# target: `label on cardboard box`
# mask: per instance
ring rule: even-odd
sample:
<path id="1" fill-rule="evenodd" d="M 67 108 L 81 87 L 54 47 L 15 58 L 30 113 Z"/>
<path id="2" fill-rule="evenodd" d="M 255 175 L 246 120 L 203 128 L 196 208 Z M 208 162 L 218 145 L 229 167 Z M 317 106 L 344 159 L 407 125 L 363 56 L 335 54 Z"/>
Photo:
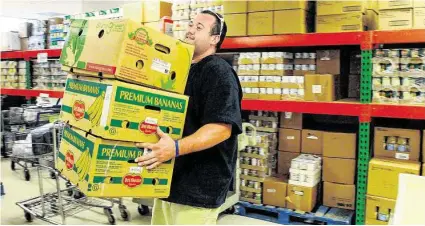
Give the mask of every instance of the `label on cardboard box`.
<path id="1" fill-rule="evenodd" d="M 380 11 L 378 16 L 379 20 L 379 29 L 382 30 L 392 30 L 407 29 L 411 29 L 413 26 L 413 9 L 395 9 L 391 10 L 382 10 Z"/>
<path id="2" fill-rule="evenodd" d="M 355 201 L 356 190 L 355 185 L 345 185 L 327 182 L 324 182 L 323 195 L 323 203 L 325 206 L 332 207 L 336 207 L 338 208 L 354 210 L 355 208 Z"/>
<path id="3" fill-rule="evenodd" d="M 320 85 L 313 85 L 312 88 L 312 93 L 317 94 L 323 93 L 322 92 L 322 86 Z"/>
<path id="4" fill-rule="evenodd" d="M 395 156 L 396 159 L 407 160 L 409 160 L 409 154 L 401 153 L 396 153 Z"/>
<path id="5" fill-rule="evenodd" d="M 107 140 L 96 137 L 83 131 L 66 126 L 64 129 L 57 161 L 57 167 L 66 178 L 70 180 L 73 184 L 77 184 L 79 189 L 86 195 L 92 197 L 116 197 L 165 198 L 169 195 L 174 164 L 174 159 L 162 164 L 153 170 L 143 170 L 143 167 L 139 167 L 134 163 L 129 163 L 128 160 L 132 160 L 145 154 L 144 150 L 135 147 L 133 142 L 128 142 Z"/>

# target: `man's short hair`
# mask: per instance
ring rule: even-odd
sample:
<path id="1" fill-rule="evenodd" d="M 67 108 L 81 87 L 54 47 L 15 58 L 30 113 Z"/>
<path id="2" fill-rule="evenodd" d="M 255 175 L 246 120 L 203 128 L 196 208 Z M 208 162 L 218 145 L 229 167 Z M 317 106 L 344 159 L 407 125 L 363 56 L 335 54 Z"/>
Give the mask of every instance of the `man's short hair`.
<path id="1" fill-rule="evenodd" d="M 211 11 L 209 10 L 205 10 L 200 13 L 205 14 L 212 15 L 215 19 L 215 23 L 212 28 L 210 32 L 211 35 L 220 35 L 220 39 L 216 46 L 216 50 L 219 50 L 226 36 L 227 30 L 227 26 L 222 15 Z M 221 20 L 223 20 L 223 27 L 221 27 Z M 221 36 L 220 33 L 220 29 L 221 31 Z"/>

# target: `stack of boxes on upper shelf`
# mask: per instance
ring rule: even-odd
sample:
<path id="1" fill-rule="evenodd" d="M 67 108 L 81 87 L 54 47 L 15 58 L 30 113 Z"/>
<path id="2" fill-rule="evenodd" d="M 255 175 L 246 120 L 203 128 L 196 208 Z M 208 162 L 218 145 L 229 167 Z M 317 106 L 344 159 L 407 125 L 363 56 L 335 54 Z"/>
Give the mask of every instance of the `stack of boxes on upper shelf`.
<path id="1" fill-rule="evenodd" d="M 6 88 L 12 88 L 25 89 L 27 85 L 26 70 L 27 65 L 25 61 L 1 61 L 1 87 Z"/>
<path id="2" fill-rule="evenodd" d="M 418 130 L 376 127 L 374 137 L 374 157 L 369 164 L 366 209 L 366 224 L 371 225 L 375 225 L 379 224 L 383 225 L 387 224 L 394 213 L 395 206 L 398 193 L 399 179 L 399 174 L 410 174 L 419 175 L 421 170 L 420 148 L 421 138 L 421 131 Z M 423 134 L 422 141 L 422 162 L 425 162 L 425 137 Z M 422 166 L 422 175 L 425 175 L 425 163 Z"/>
<path id="3" fill-rule="evenodd" d="M 413 49 L 375 49 L 372 61 L 373 63 L 373 80 L 372 84 L 373 96 L 373 102 L 382 103 L 412 104 L 425 105 L 425 49 L 419 49 L 415 48 Z"/>
<path id="4" fill-rule="evenodd" d="M 64 24 L 64 18 L 52 18 L 48 20 L 48 29 L 47 48 L 50 49 L 62 49 L 64 45 L 66 36 L 68 31 L 65 29 L 67 29 Z"/>
<path id="5" fill-rule="evenodd" d="M 209 10 L 218 13 L 222 15 L 223 13 L 223 4 L 227 4 L 226 1 L 218 0 L 205 0 L 201 1 L 193 0 L 184 0 L 182 1 L 178 0 L 173 1 L 172 10 L 173 30 L 174 37 L 178 39 L 184 40 L 189 24 L 190 20 L 194 18 L 196 15 L 204 10 Z M 227 36 L 233 32 L 237 31 L 237 28 L 233 28 L 227 30 Z"/>
<path id="6" fill-rule="evenodd" d="M 169 193 L 174 159 L 163 163 L 151 171 L 128 161 L 151 151 L 147 149 L 140 149 L 134 146 L 135 142 L 156 143 L 159 139 L 156 133 L 158 128 L 167 133 L 175 140 L 182 137 L 188 101 L 188 97 L 183 95 L 192 58 L 194 47 L 181 42 L 158 31 L 142 25 L 140 21 L 121 19 L 89 20 L 75 19 L 71 24 L 69 38 L 65 44 L 60 60 L 63 69 L 71 73 L 67 80 L 60 117 L 67 125 L 64 130 L 58 156 L 57 167 L 65 177 L 78 186 L 80 190 L 88 196 L 117 197 L 167 197 Z"/>
<path id="7" fill-rule="evenodd" d="M 342 60 L 348 57 L 346 52 L 339 50 L 319 50 L 315 52 L 296 52 L 295 54 L 290 52 L 258 52 L 242 53 L 236 55 L 233 63 L 239 77 L 242 86 L 245 99 L 284 100 L 328 101 L 333 101 L 349 97 L 352 98 L 359 98 L 360 59 L 354 60 L 350 64 L 352 65 L 354 74 L 349 76 L 349 62 Z M 349 93 L 347 87 L 351 87 Z"/>
<path id="8" fill-rule="evenodd" d="M 254 125 L 257 131 L 256 136 L 256 145 L 252 146 L 248 146 L 240 153 L 241 182 L 240 186 L 241 194 L 241 200 L 259 204 L 263 203 L 263 195 L 264 187 L 263 185 L 266 179 L 270 176 L 276 176 L 276 171 L 277 161 L 276 157 L 277 151 L 277 138 L 278 112 L 267 112 L 259 111 L 257 112 L 253 112 L 249 115 L 250 123 Z"/>

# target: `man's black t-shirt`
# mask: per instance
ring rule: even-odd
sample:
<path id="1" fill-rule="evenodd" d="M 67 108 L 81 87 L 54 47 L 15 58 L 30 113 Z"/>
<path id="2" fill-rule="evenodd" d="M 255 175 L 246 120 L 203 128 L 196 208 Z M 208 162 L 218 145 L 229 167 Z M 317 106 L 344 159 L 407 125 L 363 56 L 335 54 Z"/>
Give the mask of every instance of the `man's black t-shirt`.
<path id="1" fill-rule="evenodd" d="M 237 135 L 242 132 L 241 105 L 242 94 L 240 84 L 236 74 L 230 65 L 224 60 L 217 56 L 211 55 L 203 59 L 199 62 L 191 66 L 185 92 L 190 98 L 187 113 L 183 135 L 188 136 L 194 133 L 203 126 L 210 123 L 223 123 L 232 125 L 232 134 L 229 139 L 209 149 L 186 155 L 177 157 L 175 163 L 170 196 L 165 201 L 186 205 L 208 208 L 217 208 L 223 204 L 230 187 L 236 163 L 237 153 Z"/>

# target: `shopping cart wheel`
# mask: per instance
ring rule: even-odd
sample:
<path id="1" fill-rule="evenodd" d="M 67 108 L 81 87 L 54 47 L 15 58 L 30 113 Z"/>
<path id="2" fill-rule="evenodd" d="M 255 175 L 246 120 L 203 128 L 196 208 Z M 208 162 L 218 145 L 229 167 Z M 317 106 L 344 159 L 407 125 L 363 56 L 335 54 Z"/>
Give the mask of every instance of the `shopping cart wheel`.
<path id="1" fill-rule="evenodd" d="M 66 182 L 66 187 L 68 190 L 67 189 L 67 194 L 68 196 L 72 196 L 73 194 L 73 189 L 68 189 L 73 185 L 69 182 L 70 181 Z"/>
<path id="2" fill-rule="evenodd" d="M 32 222 L 34 218 L 33 215 L 32 215 L 28 212 L 24 212 L 25 220 L 26 218 L 27 222 Z"/>
<path id="3" fill-rule="evenodd" d="M 104 212 L 107 217 L 108 217 L 108 221 L 111 225 L 115 225 L 116 223 L 115 216 L 114 218 L 113 213 L 111 209 L 109 208 L 104 208 Z"/>
<path id="4" fill-rule="evenodd" d="M 11 170 L 14 171 L 16 170 L 16 165 L 14 161 L 12 159 L 11 162 Z"/>
<path id="5" fill-rule="evenodd" d="M 148 215 L 149 213 L 149 207 L 144 205 L 139 205 L 138 207 L 138 211 L 140 215 L 145 216 L 143 215 Z"/>
<path id="6" fill-rule="evenodd" d="M 130 213 L 127 209 L 125 205 L 119 205 L 119 210 L 121 214 L 122 219 L 125 221 L 130 221 L 131 217 Z"/>
<path id="7" fill-rule="evenodd" d="M 31 177 L 28 169 L 24 169 L 24 173 L 25 179 L 26 181 L 30 181 Z"/>

